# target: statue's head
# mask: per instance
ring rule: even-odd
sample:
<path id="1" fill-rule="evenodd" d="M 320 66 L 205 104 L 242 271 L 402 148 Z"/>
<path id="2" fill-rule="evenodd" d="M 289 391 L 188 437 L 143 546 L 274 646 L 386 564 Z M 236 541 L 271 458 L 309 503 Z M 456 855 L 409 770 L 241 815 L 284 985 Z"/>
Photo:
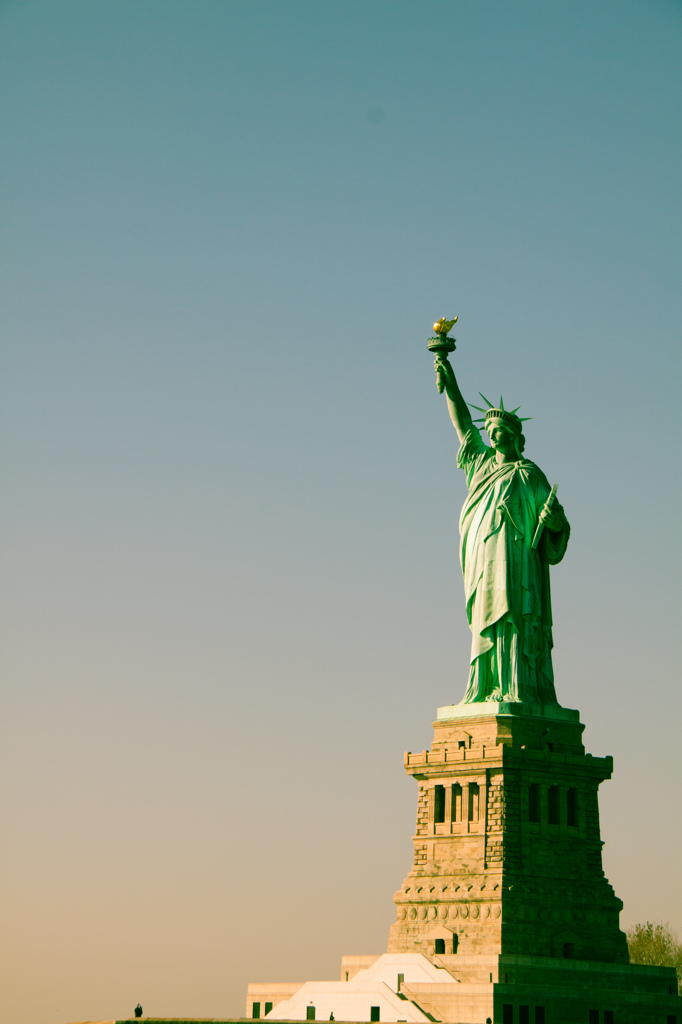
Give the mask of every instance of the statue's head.
<path id="1" fill-rule="evenodd" d="M 515 450 L 520 457 L 525 447 L 525 438 L 522 432 L 522 424 L 520 418 L 502 409 L 489 409 L 486 414 L 485 421 L 485 428 L 488 434 L 493 448 L 498 449 L 506 454 L 512 454 Z"/>
<path id="2" fill-rule="evenodd" d="M 520 457 L 525 448 L 525 440 L 522 423 L 529 418 L 519 418 L 516 414 L 519 407 L 511 411 L 505 409 L 502 397 L 499 407 L 493 407 L 489 400 L 482 396 L 488 405 L 487 410 L 476 406 L 471 406 L 484 414 L 483 420 L 485 428 L 490 438 L 492 447 L 506 453 L 511 453 L 515 450 Z"/>

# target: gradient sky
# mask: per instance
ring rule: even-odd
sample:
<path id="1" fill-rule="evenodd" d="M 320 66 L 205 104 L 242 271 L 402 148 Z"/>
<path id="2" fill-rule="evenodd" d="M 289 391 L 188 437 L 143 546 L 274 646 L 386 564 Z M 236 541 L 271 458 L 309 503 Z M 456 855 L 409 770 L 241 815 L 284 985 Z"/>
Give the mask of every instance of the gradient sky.
<path id="1" fill-rule="evenodd" d="M 403 773 L 402 754 L 429 745 L 435 709 L 463 695 L 470 649 L 457 551 L 457 521 L 466 486 L 455 465 L 457 445 L 425 346 L 434 318 L 458 314 L 456 366 L 466 397 L 500 395 L 527 415 L 527 453 L 558 486 L 573 532 L 566 559 L 552 571 L 558 699 L 581 710 L 589 751 L 615 756 L 615 774 L 600 795 L 606 873 L 625 905 L 623 924 L 661 918 L 682 931 L 680 788 L 680 236 L 682 7 L 678 0 L 322 0 L 67 0 L 5 3 L 0 4 L 2 87 L 2 572 L 4 991 L 3 1023 L 36 1024 L 127 1016 L 139 999 L 148 1014 L 211 1016 L 243 1013 L 247 982 L 337 978 L 342 954 L 384 952 L 395 892 L 409 868 L 417 791 Z"/>

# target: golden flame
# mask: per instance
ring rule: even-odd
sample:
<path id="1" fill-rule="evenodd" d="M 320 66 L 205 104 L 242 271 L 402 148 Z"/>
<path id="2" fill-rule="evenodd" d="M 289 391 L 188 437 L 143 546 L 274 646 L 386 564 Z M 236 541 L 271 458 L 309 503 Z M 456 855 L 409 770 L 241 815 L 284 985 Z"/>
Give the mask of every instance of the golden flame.
<path id="1" fill-rule="evenodd" d="M 447 335 L 458 319 L 456 315 L 453 320 L 446 320 L 445 316 L 432 325 L 434 330 L 437 334 Z"/>

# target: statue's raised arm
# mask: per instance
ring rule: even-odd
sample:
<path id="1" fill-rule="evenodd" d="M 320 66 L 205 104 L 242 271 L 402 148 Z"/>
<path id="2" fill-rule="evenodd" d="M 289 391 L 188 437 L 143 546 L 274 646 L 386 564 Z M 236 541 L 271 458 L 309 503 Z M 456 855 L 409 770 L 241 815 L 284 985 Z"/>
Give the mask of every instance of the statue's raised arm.
<path id="1" fill-rule="evenodd" d="M 447 334 L 457 321 L 458 317 L 448 321 L 443 317 L 433 325 L 435 336 L 429 340 L 428 347 L 435 355 L 434 368 L 437 374 L 437 385 L 439 393 L 445 392 L 451 419 L 461 442 L 472 425 L 472 419 L 467 405 L 461 393 L 451 364 L 448 358 L 449 352 L 454 352 L 456 345 L 456 340 Z"/>
<path id="2" fill-rule="evenodd" d="M 449 414 L 461 443 L 472 426 L 472 418 L 467 405 L 461 393 L 453 368 L 447 355 L 438 355 L 434 362 L 434 367 L 442 384 L 446 396 Z"/>
<path id="3" fill-rule="evenodd" d="M 469 680 L 463 703 L 490 701 L 556 704 L 551 654 L 553 644 L 549 568 L 563 559 L 571 532 L 568 522 L 543 471 L 524 456 L 523 419 L 517 415 L 518 409 L 506 410 L 502 399 L 497 407 L 484 398 L 487 407 L 479 409 L 491 445 L 486 444 L 476 429 L 447 354 L 455 349 L 455 341 L 446 334 L 455 321 L 442 320 L 433 326 L 437 334 L 427 345 L 434 352 L 439 391 L 445 391 L 449 413 L 460 440 L 457 465 L 465 472 L 469 492 L 460 517 L 460 554 L 464 580 L 467 617 L 473 634 Z"/>

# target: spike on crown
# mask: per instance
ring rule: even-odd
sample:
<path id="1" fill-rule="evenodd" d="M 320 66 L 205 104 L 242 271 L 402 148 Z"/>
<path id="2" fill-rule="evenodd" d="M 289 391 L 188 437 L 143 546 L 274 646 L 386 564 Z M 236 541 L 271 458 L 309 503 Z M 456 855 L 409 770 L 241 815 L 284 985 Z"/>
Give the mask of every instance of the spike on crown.
<path id="1" fill-rule="evenodd" d="M 516 413 L 520 406 L 511 411 L 505 410 L 502 396 L 501 395 L 499 407 L 495 407 L 486 397 L 481 394 L 481 396 L 488 406 L 488 408 L 484 409 L 469 403 L 472 408 L 484 413 L 484 416 L 478 418 L 473 422 L 484 422 L 485 429 L 487 429 L 489 421 L 496 420 L 500 422 L 516 433 L 520 434 L 523 429 L 522 424 L 531 417 L 518 417 Z"/>

